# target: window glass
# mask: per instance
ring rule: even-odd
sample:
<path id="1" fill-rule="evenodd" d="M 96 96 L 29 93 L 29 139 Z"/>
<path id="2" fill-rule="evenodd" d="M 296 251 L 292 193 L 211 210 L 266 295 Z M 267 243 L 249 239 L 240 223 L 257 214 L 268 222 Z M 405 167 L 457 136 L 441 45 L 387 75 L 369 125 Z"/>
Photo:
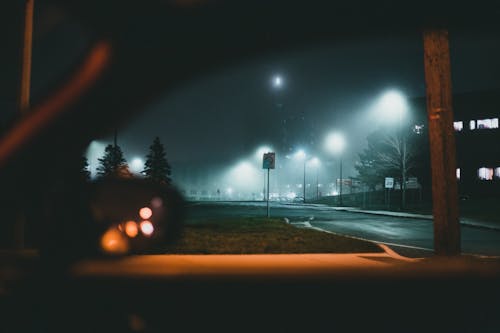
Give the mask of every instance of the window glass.
<path id="1" fill-rule="evenodd" d="M 493 168 L 489 168 L 483 167 L 478 170 L 478 175 L 479 179 L 484 180 L 492 180 L 493 178 Z"/>
<path id="2" fill-rule="evenodd" d="M 477 128 L 480 129 L 487 129 L 498 128 L 498 118 L 495 118 L 491 119 L 485 119 L 477 120 Z"/>
<path id="3" fill-rule="evenodd" d="M 476 128 L 476 124 L 475 120 L 471 120 L 469 123 L 469 126 L 470 130 L 475 130 Z"/>

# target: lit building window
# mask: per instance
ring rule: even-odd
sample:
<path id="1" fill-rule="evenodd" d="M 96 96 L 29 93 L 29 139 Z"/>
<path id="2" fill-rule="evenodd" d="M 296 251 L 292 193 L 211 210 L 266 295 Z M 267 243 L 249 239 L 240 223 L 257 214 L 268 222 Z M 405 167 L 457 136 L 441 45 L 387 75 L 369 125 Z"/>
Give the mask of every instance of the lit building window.
<path id="1" fill-rule="evenodd" d="M 498 128 L 498 118 L 495 118 L 491 119 L 485 119 L 477 120 L 477 128 L 480 129 L 489 129 Z"/>
<path id="2" fill-rule="evenodd" d="M 476 128 L 476 124 L 475 120 L 471 120 L 469 123 L 469 126 L 470 130 L 474 130 Z"/>
<path id="3" fill-rule="evenodd" d="M 496 178 L 500 178 L 500 167 L 496 167 L 498 168 L 495 168 L 495 176 Z"/>
<path id="4" fill-rule="evenodd" d="M 457 168 L 456 171 L 456 176 L 457 180 L 460 180 L 460 168 Z"/>
<path id="5" fill-rule="evenodd" d="M 487 168 L 483 167 L 478 169 L 478 176 L 480 180 L 492 180 L 493 178 L 493 168 Z"/>
<path id="6" fill-rule="evenodd" d="M 457 121 L 453 123 L 455 131 L 462 131 L 463 127 L 463 121 Z"/>

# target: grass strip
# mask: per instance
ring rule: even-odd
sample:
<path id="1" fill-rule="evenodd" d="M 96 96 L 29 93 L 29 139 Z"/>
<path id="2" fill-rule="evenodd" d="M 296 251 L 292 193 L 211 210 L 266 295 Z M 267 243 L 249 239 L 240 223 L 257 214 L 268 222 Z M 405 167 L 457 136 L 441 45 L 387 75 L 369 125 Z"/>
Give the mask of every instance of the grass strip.
<path id="1" fill-rule="evenodd" d="M 227 218 L 223 219 L 215 219 L 188 221 L 178 242 L 167 249 L 167 253 L 178 254 L 271 254 L 294 253 L 352 253 L 383 252 L 380 248 L 373 243 L 326 233 L 320 231 L 292 226 L 279 219 L 253 218 Z"/>

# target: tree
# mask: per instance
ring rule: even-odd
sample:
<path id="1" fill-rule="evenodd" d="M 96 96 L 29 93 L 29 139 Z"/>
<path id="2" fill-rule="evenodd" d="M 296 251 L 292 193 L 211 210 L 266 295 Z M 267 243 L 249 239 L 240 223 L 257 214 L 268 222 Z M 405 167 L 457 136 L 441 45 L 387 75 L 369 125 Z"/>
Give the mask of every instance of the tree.
<path id="1" fill-rule="evenodd" d="M 169 184 L 171 183 L 170 174 L 171 176 L 171 168 L 167 160 L 164 146 L 163 145 L 157 136 L 150 147 L 149 153 L 146 157 L 145 167 L 142 172 L 147 178 L 160 183 Z"/>
<path id="2" fill-rule="evenodd" d="M 82 179 L 86 181 L 89 181 L 90 179 L 90 172 L 88 168 L 89 167 L 88 160 L 85 156 L 81 156 L 80 161 L 80 174 Z"/>
<path id="3" fill-rule="evenodd" d="M 380 129 L 370 134 L 367 138 L 368 146 L 363 152 L 359 154 L 359 161 L 355 167 L 358 172 L 358 178 L 372 189 L 384 179 L 384 177 L 393 176 L 399 180 L 401 185 L 401 208 L 404 209 L 406 204 L 406 181 L 410 172 L 416 167 L 416 146 L 412 131 L 399 131 L 399 133 L 392 133 L 384 129 Z"/>
<path id="4" fill-rule="evenodd" d="M 109 176 L 120 177 L 124 173 L 124 169 L 128 170 L 128 166 L 122 152 L 120 147 L 117 145 L 115 146 L 110 144 L 105 147 L 105 153 L 103 157 L 98 159 L 99 165 L 97 169 L 97 173 L 99 177 L 111 177 Z"/>

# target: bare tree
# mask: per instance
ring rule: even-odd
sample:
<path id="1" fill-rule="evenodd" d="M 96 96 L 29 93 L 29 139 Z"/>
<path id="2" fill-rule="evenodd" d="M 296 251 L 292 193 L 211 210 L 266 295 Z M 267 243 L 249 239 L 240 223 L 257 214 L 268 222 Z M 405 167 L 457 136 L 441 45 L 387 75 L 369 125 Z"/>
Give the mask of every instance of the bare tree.
<path id="1" fill-rule="evenodd" d="M 415 168 L 415 145 L 408 143 L 408 134 L 404 133 L 396 134 L 385 132 L 382 137 L 381 148 L 377 153 L 377 159 L 381 167 L 385 169 L 397 171 L 401 186 L 401 209 L 404 209 L 406 205 L 406 185 L 407 177 L 410 171 Z"/>
<path id="2" fill-rule="evenodd" d="M 367 136 L 368 146 L 363 152 L 359 154 L 359 160 L 356 164 L 359 179 L 373 189 L 377 183 L 381 183 L 384 177 L 390 175 L 397 175 L 401 185 L 401 209 L 404 209 L 406 205 L 406 182 L 409 174 L 416 166 L 417 146 L 411 138 L 412 131 L 407 131 L 391 132 L 384 129 L 380 129 Z"/>

